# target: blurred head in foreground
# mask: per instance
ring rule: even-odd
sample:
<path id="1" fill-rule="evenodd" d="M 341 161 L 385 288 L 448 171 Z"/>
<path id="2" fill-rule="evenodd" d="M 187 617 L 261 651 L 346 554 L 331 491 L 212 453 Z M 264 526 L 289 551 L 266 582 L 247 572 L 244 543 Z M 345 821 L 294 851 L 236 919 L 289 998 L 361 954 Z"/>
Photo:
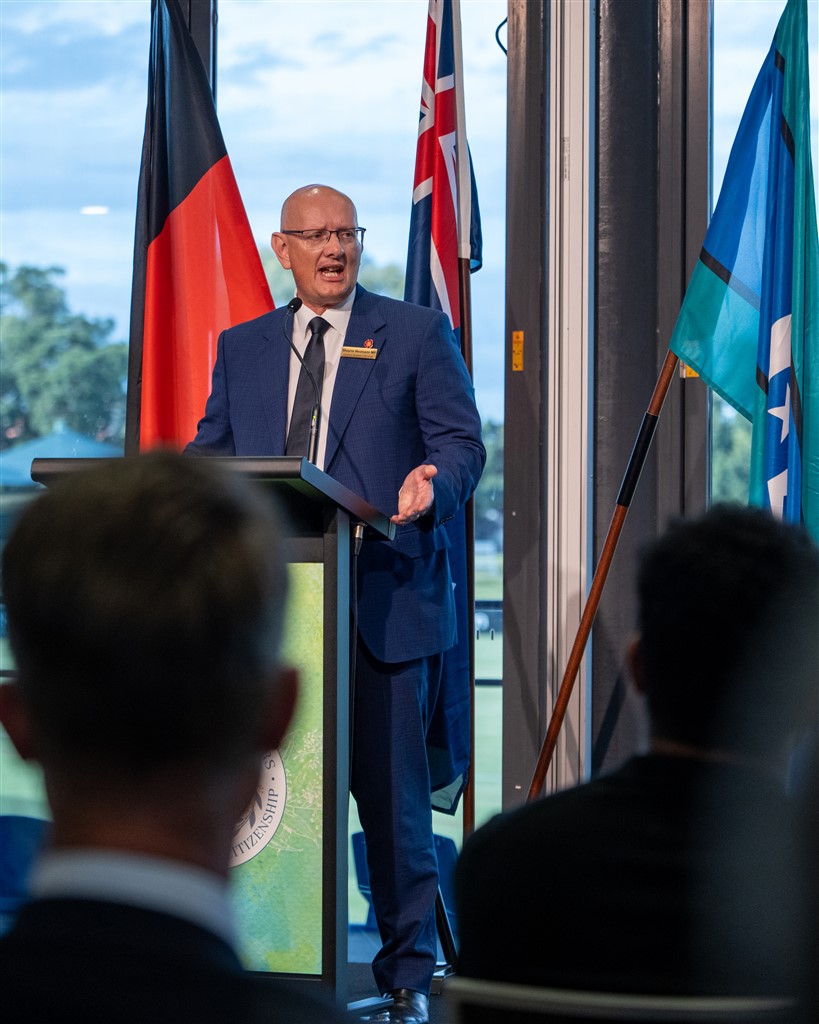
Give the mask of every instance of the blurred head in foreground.
<path id="1" fill-rule="evenodd" d="M 783 523 L 758 508 L 716 506 L 699 519 L 676 523 L 648 550 L 639 568 L 638 583 L 641 636 L 632 647 L 631 660 L 637 686 L 647 696 L 654 751 L 724 762 L 760 771 L 746 771 L 744 787 L 731 786 L 718 773 L 698 795 L 693 842 L 710 843 L 710 864 L 695 880 L 705 895 L 695 946 L 705 971 L 718 962 L 725 976 L 753 976 L 760 990 L 798 996 L 795 1019 L 815 1020 L 819 1001 L 819 803 L 817 799 L 817 746 L 819 715 L 819 549 L 804 529 Z M 769 786 L 787 783 L 791 799 L 774 815 Z"/>
<path id="2" fill-rule="evenodd" d="M 18 681 L 0 688 L 0 718 L 22 756 L 41 763 L 54 818 L 53 845 L 107 846 L 180 857 L 226 874 L 233 824 L 255 790 L 261 754 L 279 745 L 293 713 L 297 675 L 278 661 L 288 583 L 280 529 L 268 499 L 238 477 L 209 463 L 164 452 L 110 462 L 70 475 L 38 498 L 21 517 L 3 553 L 3 590 Z"/>
<path id="3" fill-rule="evenodd" d="M 816 698 L 819 650 L 819 549 L 804 529 L 781 522 L 763 510 L 735 505 L 716 505 L 700 518 L 676 522 L 645 552 L 638 571 L 639 637 L 632 646 L 631 662 L 637 688 L 646 695 L 654 744 L 672 744 L 699 752 L 714 751 L 743 758 L 767 759 L 776 754 L 795 728 L 806 722 L 810 703 Z"/>

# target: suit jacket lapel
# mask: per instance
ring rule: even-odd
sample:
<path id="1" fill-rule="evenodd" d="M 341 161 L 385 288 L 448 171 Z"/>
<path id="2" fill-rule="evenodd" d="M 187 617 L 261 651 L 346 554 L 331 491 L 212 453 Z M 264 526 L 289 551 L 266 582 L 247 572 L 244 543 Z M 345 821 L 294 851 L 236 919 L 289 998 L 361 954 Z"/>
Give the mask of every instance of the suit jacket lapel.
<path id="1" fill-rule="evenodd" d="M 378 352 L 376 359 L 368 359 L 345 357 L 341 358 L 334 388 L 329 418 L 325 463 L 325 469 L 329 472 L 334 458 L 361 393 L 377 361 L 382 355 L 386 340 L 386 325 L 376 297 L 357 285 L 357 291 L 344 342 L 344 347 L 363 347 L 368 339 L 373 340 L 373 346 Z"/>
<path id="2" fill-rule="evenodd" d="M 283 454 L 285 449 L 290 352 L 290 347 L 284 331 L 285 311 L 280 316 L 273 315 L 261 337 L 261 349 L 258 362 L 259 370 L 259 385 L 265 394 L 262 403 L 269 433 L 271 455 Z M 292 316 L 288 322 L 292 328 Z"/>

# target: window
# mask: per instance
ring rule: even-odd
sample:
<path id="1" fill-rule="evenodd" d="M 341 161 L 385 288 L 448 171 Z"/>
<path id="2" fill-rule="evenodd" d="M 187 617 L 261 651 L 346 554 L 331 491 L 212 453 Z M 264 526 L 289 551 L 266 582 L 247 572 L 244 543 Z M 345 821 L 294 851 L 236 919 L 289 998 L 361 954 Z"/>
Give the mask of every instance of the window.
<path id="1" fill-rule="evenodd" d="M 121 451 L 124 422 L 124 355 L 128 334 L 136 194 L 146 102 L 150 18 L 146 0 L 100 0 L 93 4 L 63 0 L 43 4 L 6 0 L 2 3 L 2 148 L 3 316 L 2 457 L 4 485 L 0 493 L 4 534 L 17 508 L 34 492 L 26 476 L 34 455 L 73 455 L 85 440 L 101 455 Z M 308 180 L 327 180 L 353 195 L 368 231 L 362 281 L 371 288 L 400 296 L 403 288 L 427 13 L 426 0 L 380 5 L 377 20 L 368 1 L 259 3 L 222 0 L 219 5 L 217 95 L 219 120 L 254 234 L 264 255 L 277 305 L 289 298 L 290 276 L 279 273 L 268 243 L 284 196 Z M 506 0 L 462 4 L 467 125 L 481 208 L 484 243 L 484 266 L 472 279 L 474 377 L 489 450 L 487 473 L 477 499 L 477 598 L 487 604 L 479 614 L 478 678 L 501 680 L 501 537 L 504 301 L 506 59 L 494 36 L 506 13 Z M 482 686 L 478 698 L 478 821 L 500 806 L 500 689 Z M 36 775 L 15 761 L 2 737 L 3 812 L 39 813 L 45 808 Z M 47 393 L 34 402 L 34 386 L 24 377 L 31 338 L 41 335 L 45 312 L 55 344 L 43 352 L 34 374 Z M 86 359 L 77 372 L 70 350 L 81 339 Z M 460 839 L 460 819 L 435 818 Z M 5 637 L 0 637 L 3 670 L 11 668 Z M 11 484 L 15 460 L 22 466 L 21 477 Z"/>
<path id="2" fill-rule="evenodd" d="M 106 0 L 92 4 L 62 0 L 34 4 L 20 0 L 5 0 L 0 6 L 1 65 L 0 94 L 2 189 L 0 195 L 2 335 L 0 402 L 0 544 L 4 541 L 19 510 L 35 491 L 29 477 L 30 460 L 39 455 L 120 454 L 124 424 L 124 385 L 128 331 L 136 194 L 147 91 L 148 5 L 141 0 Z M 18 761 L 5 734 L 0 735 L 1 813 L 46 814 L 38 772 Z M 0 614 L 0 671 L 11 672 L 4 617 Z"/>
<path id="3" fill-rule="evenodd" d="M 278 306 L 292 296 L 292 277 L 280 269 L 269 247 L 270 232 L 277 229 L 281 201 L 296 188 L 311 181 L 330 183 L 350 195 L 367 230 L 361 280 L 365 287 L 401 298 L 403 293 L 428 7 L 426 0 L 379 5 L 377 20 L 368 2 L 286 2 L 259 5 L 249 0 L 221 0 L 219 7 L 217 106 L 224 139 Z M 507 13 L 504 0 L 461 5 L 467 128 L 482 216 L 484 263 L 472 279 L 474 378 L 489 456 L 487 471 L 476 498 L 477 678 L 501 681 L 502 535 L 501 531 L 504 305 L 506 61 L 494 35 Z M 476 817 L 479 822 L 500 808 L 500 686 L 481 686 L 476 694 Z M 461 842 L 461 818 L 435 814 L 434 829 Z M 363 919 L 367 909 L 357 891 L 351 857 L 350 920 Z M 351 833 L 360 828 L 352 807 Z"/>

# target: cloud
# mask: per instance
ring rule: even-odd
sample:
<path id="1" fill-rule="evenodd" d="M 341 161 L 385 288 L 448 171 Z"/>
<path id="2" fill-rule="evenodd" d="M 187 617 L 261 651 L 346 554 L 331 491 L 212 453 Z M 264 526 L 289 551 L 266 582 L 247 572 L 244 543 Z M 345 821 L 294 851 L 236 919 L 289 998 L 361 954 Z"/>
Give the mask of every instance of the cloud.
<path id="1" fill-rule="evenodd" d="M 73 23 L 68 31 L 55 26 L 36 32 L 24 31 L 19 25 L 9 24 L 4 14 L 2 21 L 3 29 L 3 91 L 71 91 L 77 88 L 123 78 L 129 71 L 147 82 L 145 54 L 148 42 L 148 28 L 143 18 L 139 24 L 126 24 L 115 32 L 102 32 L 97 24 L 84 26 Z M 78 54 L 94 52 L 94 61 L 78 60 Z"/>
<path id="2" fill-rule="evenodd" d="M 3 257 L 11 266 L 28 265 L 42 267 L 59 266 L 67 270 L 59 284 L 66 289 L 70 310 L 93 318 L 115 318 L 116 324 L 111 340 L 127 341 L 135 222 L 133 210 L 96 217 L 83 216 L 78 208 L 73 212 L 39 208 L 31 208 L 25 211 L 10 213 L 4 209 L 0 215 L 0 232 L 3 238 Z"/>
<path id="3" fill-rule="evenodd" d="M 82 88 L 46 93 L 18 89 L 13 96 L 5 94 L 2 101 L 3 136 L 2 141 L 3 177 L 2 202 L 3 210 L 23 210 L 33 207 L 71 209 L 90 204 L 134 208 L 147 90 L 143 81 L 138 98 L 134 91 L 118 90 L 114 102 L 108 84 L 98 83 Z"/>
<path id="4" fill-rule="evenodd" d="M 85 34 L 90 28 L 102 35 L 113 36 L 134 25 L 144 25 L 146 18 L 146 0 L 94 0 L 55 0 L 35 2 L 31 0 L 2 0 L 0 7 L 4 32 L 12 28 L 27 34 L 42 36 L 43 32 L 62 37 L 70 37 L 72 33 Z"/>
<path id="5" fill-rule="evenodd" d="M 785 6 L 784 0 L 718 0 L 714 7 L 714 47 L 718 57 L 713 64 L 713 120 L 712 124 L 714 196 L 716 200 L 739 123 L 755 81 L 771 44 L 777 24 Z M 811 76 L 811 138 L 814 172 L 819 164 L 819 104 L 816 100 L 819 84 L 814 72 L 819 34 L 819 1 L 808 0 L 808 37 L 811 54 L 809 65 Z"/>
<path id="6" fill-rule="evenodd" d="M 415 155 L 427 13 L 426 0 L 374 4 L 370 2 L 275 4 L 238 0 L 220 2 L 218 103 L 221 126 L 255 235 L 263 238 L 276 226 L 281 199 L 308 180 L 332 183 L 352 195 L 368 228 L 367 249 L 380 261 L 405 262 Z M 487 214 L 504 203 L 505 179 L 506 59 L 494 40 L 495 28 L 505 15 L 505 2 L 462 4 L 465 46 L 468 50 L 467 127 L 483 207 Z M 502 240 L 494 250 L 496 260 L 503 252 Z"/>
<path id="7" fill-rule="evenodd" d="M 217 100 L 222 129 L 255 236 L 264 245 L 277 224 L 282 198 L 309 180 L 327 181 L 352 194 L 367 230 L 366 251 L 379 262 L 405 263 L 406 255 L 428 0 L 219 0 Z M 47 1 L 1 0 L 2 54 L 0 89 L 3 257 L 13 264 L 64 265 L 71 307 L 94 316 L 115 316 L 118 339 L 127 335 L 136 192 L 147 91 L 150 4 L 145 0 Z M 472 278 L 477 388 L 482 411 L 502 419 L 504 322 L 506 59 L 495 40 L 495 30 L 506 15 L 506 0 L 463 0 L 462 9 L 467 127 L 483 215 L 484 269 Z M 785 0 L 716 0 L 715 22 L 718 56 L 715 66 L 714 159 L 719 178 L 741 114 Z M 819 3 L 809 0 L 810 39 L 815 52 Z M 94 218 L 80 216 L 86 205 L 108 205 L 110 215 Z M 813 143 L 819 146 L 818 103 L 813 102 Z"/>

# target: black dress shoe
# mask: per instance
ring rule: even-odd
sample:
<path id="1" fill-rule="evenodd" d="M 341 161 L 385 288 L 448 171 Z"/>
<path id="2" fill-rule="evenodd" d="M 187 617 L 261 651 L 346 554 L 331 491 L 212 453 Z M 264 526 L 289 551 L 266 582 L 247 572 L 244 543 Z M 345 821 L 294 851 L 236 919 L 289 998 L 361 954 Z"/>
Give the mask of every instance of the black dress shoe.
<path id="1" fill-rule="evenodd" d="M 429 1024 L 428 997 L 423 993 L 409 989 L 402 988 L 385 993 L 385 997 L 391 997 L 393 1001 L 392 1006 L 387 1009 L 362 1017 L 362 1020 L 384 1024 Z"/>
<path id="2" fill-rule="evenodd" d="M 393 1004 L 389 1011 L 391 1024 L 428 1024 L 429 1016 L 428 997 L 423 993 L 409 989 L 401 988 L 388 993 L 393 999 Z"/>

